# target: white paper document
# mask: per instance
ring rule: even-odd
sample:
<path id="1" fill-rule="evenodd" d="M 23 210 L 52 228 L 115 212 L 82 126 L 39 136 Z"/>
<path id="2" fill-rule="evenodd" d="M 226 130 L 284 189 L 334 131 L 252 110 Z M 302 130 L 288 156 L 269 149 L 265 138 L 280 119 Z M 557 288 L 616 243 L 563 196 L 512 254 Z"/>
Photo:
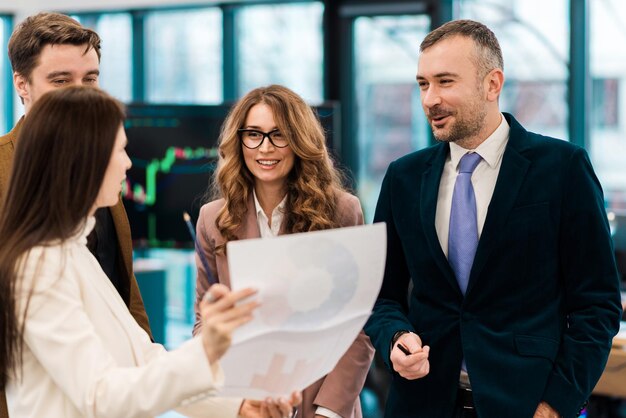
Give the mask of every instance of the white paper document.
<path id="1" fill-rule="evenodd" d="M 252 321 L 235 332 L 232 345 L 220 362 L 225 372 L 225 384 L 220 396 L 236 396 L 252 399 L 288 395 L 294 390 L 302 390 L 331 371 L 356 338 L 369 316 L 381 286 L 386 256 L 386 229 L 383 223 L 276 237 L 229 242 L 227 249 L 232 289 L 251 287 L 258 289 L 258 297 L 261 303 Z"/>

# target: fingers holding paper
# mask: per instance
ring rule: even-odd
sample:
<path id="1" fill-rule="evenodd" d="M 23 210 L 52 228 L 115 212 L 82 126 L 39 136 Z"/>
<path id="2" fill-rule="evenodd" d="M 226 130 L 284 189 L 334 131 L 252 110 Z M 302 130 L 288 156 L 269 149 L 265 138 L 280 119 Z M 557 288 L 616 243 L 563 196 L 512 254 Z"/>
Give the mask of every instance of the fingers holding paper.
<path id="1" fill-rule="evenodd" d="M 393 369 L 406 379 L 413 380 L 426 376 L 429 372 L 429 356 L 430 346 L 422 346 L 421 340 L 417 334 L 413 333 L 405 333 L 399 337 L 392 348 L 390 355 L 390 360 L 393 365 Z M 410 353 L 406 355 L 405 351 Z"/>
<path id="2" fill-rule="evenodd" d="M 256 290 L 248 288 L 237 291 L 230 291 L 225 285 L 215 284 L 208 290 L 207 295 L 200 304 L 200 311 L 202 319 L 202 336 L 204 348 L 208 359 L 211 365 L 222 356 L 230 346 L 234 330 L 248 322 L 252 319 L 252 313 L 260 304 L 256 301 L 250 301 L 245 303 L 235 304 L 255 294 Z"/>

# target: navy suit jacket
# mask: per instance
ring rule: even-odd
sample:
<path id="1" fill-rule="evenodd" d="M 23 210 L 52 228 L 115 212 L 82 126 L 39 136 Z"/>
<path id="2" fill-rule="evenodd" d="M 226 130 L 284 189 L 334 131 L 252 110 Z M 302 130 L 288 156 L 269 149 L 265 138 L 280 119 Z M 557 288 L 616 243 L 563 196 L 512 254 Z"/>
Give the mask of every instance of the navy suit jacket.
<path id="1" fill-rule="evenodd" d="M 435 216 L 440 179 L 449 148 L 445 142 L 408 155 L 390 164 L 384 180 L 374 220 L 387 222 L 387 261 L 383 285 L 372 315 L 364 329 L 389 367 L 390 341 L 397 330 L 415 331 L 430 348 L 430 372 L 425 378 L 409 381 L 394 373 L 387 403 L 386 417 L 452 417 L 462 358 L 466 360 L 478 417 L 531 418 L 540 401 L 545 400 L 564 417 L 575 416 L 602 373 L 621 314 L 619 283 L 601 188 L 585 150 L 566 142 L 528 132 L 510 115 L 504 114 L 510 126 L 510 135 L 475 257 L 465 298 L 461 293 L 453 272 L 440 246 L 435 227 Z"/>

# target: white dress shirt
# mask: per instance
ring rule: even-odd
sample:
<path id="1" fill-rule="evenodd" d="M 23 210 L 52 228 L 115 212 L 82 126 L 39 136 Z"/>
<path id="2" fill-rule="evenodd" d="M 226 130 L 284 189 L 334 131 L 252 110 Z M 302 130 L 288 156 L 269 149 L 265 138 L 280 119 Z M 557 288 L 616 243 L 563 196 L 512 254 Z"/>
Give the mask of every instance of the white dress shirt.
<path id="1" fill-rule="evenodd" d="M 19 261 L 17 305 L 19 321 L 22 317 L 26 298 L 32 288 L 23 334 L 24 341 L 22 369 L 16 375 L 10 375 L 6 390 L 9 416 L 24 418 L 91 418 L 102 417 L 111 418 L 152 417 L 175 408 L 185 415 L 200 417 L 236 417 L 241 400 L 213 398 L 224 379 L 218 365 L 209 365 L 200 337 L 193 338 L 174 351 L 168 352 L 160 345 L 150 341 L 149 337 L 133 318 L 120 296 L 86 245 L 86 238 L 96 220 L 91 216 L 78 234 L 67 241 L 34 248 Z"/>
<path id="2" fill-rule="evenodd" d="M 482 158 L 472 175 L 471 180 L 474 190 L 477 209 L 477 218 L 478 234 L 480 238 L 501 165 L 505 148 L 508 141 L 510 128 L 505 118 L 501 115 L 501 123 L 495 131 L 474 150 L 465 149 L 453 142 L 449 144 L 450 152 L 444 165 L 439 188 L 436 212 L 435 225 L 439 241 L 444 254 L 448 256 L 448 241 L 450 216 L 454 186 L 458 172 L 458 168 L 461 157 L 467 153 L 472 152 L 478 153 Z"/>
<path id="3" fill-rule="evenodd" d="M 261 238 L 274 237 L 278 235 L 281 226 L 284 219 L 284 209 L 286 202 L 287 196 L 285 196 L 272 212 L 271 217 L 272 217 L 271 226 L 269 224 L 269 220 L 262 208 L 258 199 L 255 191 L 253 190 L 254 201 Z M 326 408 L 318 406 L 316 410 L 316 414 L 330 418 L 342 418 L 341 416 Z"/>
<path id="4" fill-rule="evenodd" d="M 284 217 L 284 209 L 286 202 L 287 196 L 286 194 L 279 203 L 273 210 L 271 216 L 272 220 L 270 225 L 268 217 L 263 210 L 259 201 L 258 200 L 255 189 L 253 190 L 254 202 L 260 234 L 261 238 L 273 237 L 277 236 L 280 230 Z"/>

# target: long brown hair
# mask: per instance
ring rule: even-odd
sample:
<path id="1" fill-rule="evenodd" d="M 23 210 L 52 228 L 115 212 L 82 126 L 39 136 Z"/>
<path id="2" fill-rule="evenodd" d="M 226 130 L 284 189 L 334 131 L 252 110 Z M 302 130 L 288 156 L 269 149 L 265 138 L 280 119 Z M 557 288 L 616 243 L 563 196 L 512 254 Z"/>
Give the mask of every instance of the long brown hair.
<path id="1" fill-rule="evenodd" d="M 287 179 L 287 197 L 285 209 L 284 228 L 287 233 L 302 232 L 334 228 L 339 226 L 336 216 L 337 199 L 339 192 L 344 191 L 342 174 L 334 165 L 327 150 L 324 132 L 317 116 L 309 105 L 298 95 L 289 89 L 278 84 L 252 90 L 237 102 L 231 110 L 222 127 L 219 142 L 219 159 L 212 181 L 212 198 L 224 197 L 226 203 L 217 215 L 216 226 L 226 241 L 237 240 L 236 231 L 242 224 L 247 207 L 247 200 L 254 187 L 254 179 L 244 162 L 242 146 L 237 130 L 243 127 L 250 109 L 260 103 L 267 105 L 271 110 L 278 129 L 287 137 L 288 143 L 296 156 L 294 166 Z M 224 253 L 225 243 L 217 248 L 218 253 Z"/>
<path id="2" fill-rule="evenodd" d="M 37 100 L 23 123 L 17 139 L 15 154 L 6 197 L 0 209 L 0 307 L 0 366 L 1 370 L 0 387 L 4 387 L 10 372 L 20 365 L 23 342 L 24 321 L 19 325 L 17 308 L 18 274 L 18 262 L 35 247 L 65 240 L 75 234 L 84 223 L 94 204 L 105 175 L 118 131 L 124 119 L 124 108 L 120 103 L 101 90 L 88 87 L 68 87 L 49 92 Z M 28 302 L 23 313 L 25 321 Z"/>

